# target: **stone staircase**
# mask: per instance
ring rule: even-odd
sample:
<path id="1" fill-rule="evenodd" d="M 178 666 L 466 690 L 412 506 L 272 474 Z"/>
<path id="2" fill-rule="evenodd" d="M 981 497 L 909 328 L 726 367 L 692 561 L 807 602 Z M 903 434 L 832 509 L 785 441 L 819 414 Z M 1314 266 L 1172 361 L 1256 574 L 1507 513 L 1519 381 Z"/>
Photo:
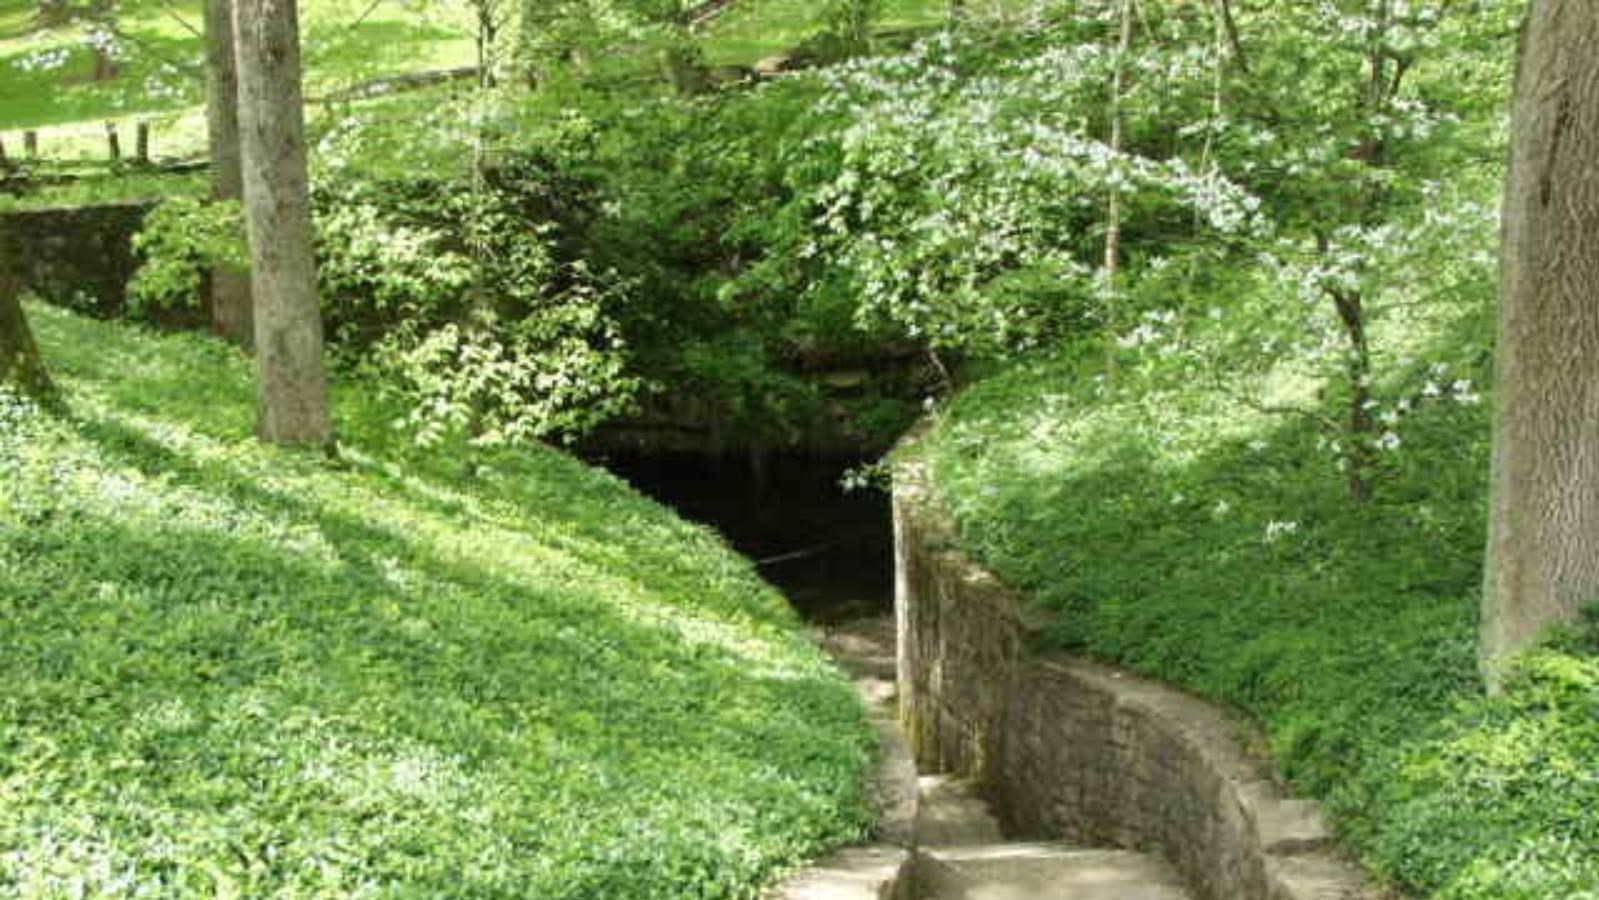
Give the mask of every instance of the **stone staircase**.
<path id="1" fill-rule="evenodd" d="M 881 813 L 878 845 L 846 849 L 782 886 L 775 900 L 1192 900 L 1175 872 L 1161 859 L 1129 851 L 1079 848 L 1060 843 L 1007 841 L 990 806 L 966 783 L 938 775 L 918 776 L 895 716 L 893 630 L 883 623 L 862 623 L 824 635 L 823 643 L 853 675 L 882 737 L 884 753 L 875 782 L 876 803 Z"/>
<path id="2" fill-rule="evenodd" d="M 1060 844 L 1040 844 L 1003 844 L 929 851 L 919 857 L 915 876 L 919 896 L 928 900 L 1186 900 L 1186 894 L 1167 865 L 1142 854 L 1123 851 L 1073 849 Z"/>
<path id="3" fill-rule="evenodd" d="M 922 777 L 911 895 L 916 900 L 1190 900 L 1175 872 L 1163 861 L 1144 854 L 1115 850 L 1084 849 L 1053 842 L 1006 842 L 989 807 L 963 784 L 936 777 Z"/>

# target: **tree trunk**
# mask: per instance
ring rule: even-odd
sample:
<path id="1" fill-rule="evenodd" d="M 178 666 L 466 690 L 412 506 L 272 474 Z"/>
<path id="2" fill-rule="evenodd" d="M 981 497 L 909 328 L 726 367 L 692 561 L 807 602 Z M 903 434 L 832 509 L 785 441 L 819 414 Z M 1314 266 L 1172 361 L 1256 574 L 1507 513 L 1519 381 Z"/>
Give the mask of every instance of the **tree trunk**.
<path id="1" fill-rule="evenodd" d="M 1120 186 L 1113 184 L 1108 192 L 1102 274 L 1104 294 L 1106 330 L 1110 339 L 1106 341 L 1106 361 L 1107 375 L 1114 380 L 1118 373 L 1115 339 L 1119 313 L 1119 300 L 1117 296 L 1122 226 L 1122 199 Z M 1127 58 L 1131 50 L 1133 13 L 1131 0 L 1121 0 L 1119 13 L 1120 19 L 1117 48 L 1109 101 L 1109 149 L 1113 157 L 1121 154 L 1124 128 L 1123 111 Z M 1113 160 L 1113 164 L 1120 166 L 1120 160 Z"/>
<path id="2" fill-rule="evenodd" d="M 1490 686 L 1495 688 L 1507 657 L 1537 640 L 1549 625 L 1574 618 L 1584 606 L 1599 601 L 1599 164 L 1599 24 L 1599 7 L 1590 0 L 1534 0 L 1527 15 L 1514 109 L 1512 158 L 1504 205 L 1495 432 L 1489 534 L 1483 601 L 1481 659 Z"/>
<path id="3" fill-rule="evenodd" d="M 115 40 L 116 9 L 113 0 L 94 0 L 90 10 L 90 17 L 98 26 L 104 40 L 91 40 L 91 52 L 93 60 L 93 80 L 98 82 L 114 79 L 120 74 L 120 67 L 105 40 Z"/>
<path id="4" fill-rule="evenodd" d="M 1372 499 L 1374 487 L 1376 421 L 1372 414 L 1371 358 L 1363 295 L 1357 291 L 1336 290 L 1331 292 L 1347 341 L 1346 371 L 1350 389 L 1346 420 L 1348 449 L 1344 457 L 1346 484 L 1353 500 L 1364 504 Z"/>
<path id="5" fill-rule="evenodd" d="M 1349 392 L 1346 426 L 1345 480 L 1352 499 L 1361 504 L 1372 500 L 1376 475 L 1378 428 L 1371 407 L 1372 366 L 1366 298 L 1361 291 L 1330 287 L 1327 292 L 1343 327 L 1346 340 L 1346 374 Z M 1376 123 L 1387 114 L 1401 87 L 1406 66 L 1395 61 L 1393 76 L 1389 75 L 1391 57 L 1388 40 L 1392 19 L 1392 0 L 1377 0 L 1372 11 L 1374 26 L 1370 33 L 1367 54 L 1368 75 L 1359 110 L 1366 130 L 1353 156 L 1363 167 L 1359 189 L 1353 206 L 1361 226 L 1373 226 L 1381 219 L 1383 204 L 1380 171 L 1388 166 L 1387 150 Z M 1318 252 L 1327 257 L 1332 244 L 1329 234 L 1317 234 Z"/>
<path id="6" fill-rule="evenodd" d="M 315 277 L 304 130 L 296 0 L 237 0 L 233 11 L 239 91 L 239 123 L 246 224 L 249 238 L 260 410 L 259 433 L 268 443 L 331 447 L 332 436 L 323 353 L 323 330 Z"/>
<path id="7" fill-rule="evenodd" d="M 13 256 L 4 236 L 0 236 L 0 384 L 38 400 L 52 399 L 54 393 L 20 302 L 22 282 Z"/>
<path id="8" fill-rule="evenodd" d="M 37 15 L 40 24 L 45 27 L 55 26 L 64 23 L 69 17 L 69 5 L 67 0 L 38 0 L 37 9 Z"/>
<path id="9" fill-rule="evenodd" d="M 205 13 L 207 81 L 207 117 L 211 170 L 211 196 L 214 201 L 242 202 L 243 193 L 238 120 L 238 84 L 233 45 L 233 0 L 205 0 Z M 207 281 L 209 307 L 213 330 L 225 339 L 248 350 L 252 346 L 253 328 L 249 273 L 242 268 L 224 265 L 211 268 Z"/>

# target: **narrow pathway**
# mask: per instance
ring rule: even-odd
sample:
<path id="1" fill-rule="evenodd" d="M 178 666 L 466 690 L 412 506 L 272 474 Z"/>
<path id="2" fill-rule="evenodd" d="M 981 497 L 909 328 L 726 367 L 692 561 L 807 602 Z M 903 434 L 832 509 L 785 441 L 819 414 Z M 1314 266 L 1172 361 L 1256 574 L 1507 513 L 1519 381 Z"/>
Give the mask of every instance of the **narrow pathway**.
<path id="1" fill-rule="evenodd" d="M 876 778 L 876 799 L 882 815 L 877 840 L 913 850 L 913 864 L 895 881 L 860 877 L 832 882 L 819 881 L 790 896 L 794 900 L 843 900 L 890 898 L 897 900 L 1191 900 L 1175 872 L 1161 859 L 1130 851 L 1079 848 L 1059 843 L 1007 841 L 992 810 L 967 784 L 938 775 L 919 775 L 897 724 L 893 620 L 876 617 L 828 627 L 822 635 L 823 646 L 853 675 L 883 740 L 883 758 Z"/>

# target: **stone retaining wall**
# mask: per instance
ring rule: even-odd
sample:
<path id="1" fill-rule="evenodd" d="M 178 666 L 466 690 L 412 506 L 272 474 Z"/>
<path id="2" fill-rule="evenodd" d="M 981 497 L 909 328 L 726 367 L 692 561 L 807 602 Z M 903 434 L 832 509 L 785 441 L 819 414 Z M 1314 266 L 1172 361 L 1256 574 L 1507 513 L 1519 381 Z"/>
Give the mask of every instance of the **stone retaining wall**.
<path id="1" fill-rule="evenodd" d="M 126 306 L 126 287 L 139 263 L 131 242 L 154 204 L 144 201 L 17 211 L 0 214 L 0 238 L 9 243 L 21 265 L 24 285 L 44 301 L 100 318 L 120 317 Z"/>
<path id="2" fill-rule="evenodd" d="M 1377 897 L 1358 868 L 1338 857 L 1316 803 L 1291 798 L 1274 782 L 1269 761 L 1253 757 L 1244 748 L 1261 744 L 1247 727 L 1215 707 L 1174 688 L 1083 660 L 1036 654 L 1030 649 L 1047 620 L 1030 611 L 1020 597 L 957 550 L 953 525 L 934 499 L 922 465 L 912 460 L 897 467 L 894 494 L 897 583 L 898 669 L 901 718 L 923 771 L 949 772 L 977 779 L 1015 836 L 1141 850 L 1163 855 L 1180 871 L 1196 895 L 1211 900 L 1322 900 Z"/>

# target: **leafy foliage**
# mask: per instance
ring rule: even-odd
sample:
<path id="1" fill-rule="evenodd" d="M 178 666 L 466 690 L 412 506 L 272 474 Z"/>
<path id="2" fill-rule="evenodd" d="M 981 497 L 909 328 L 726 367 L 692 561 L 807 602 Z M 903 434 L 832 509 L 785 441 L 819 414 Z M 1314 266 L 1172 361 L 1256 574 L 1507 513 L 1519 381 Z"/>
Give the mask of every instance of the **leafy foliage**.
<path id="1" fill-rule="evenodd" d="M 597 272 L 561 247 L 562 224 L 548 220 L 567 199 L 544 194 L 572 186 L 553 183 L 508 161 L 496 173 L 496 183 L 477 190 L 452 182 L 382 182 L 348 179 L 318 193 L 319 288 L 336 349 L 352 368 L 364 370 L 407 411 L 398 423 L 426 445 L 461 434 L 479 444 L 525 443 L 549 437 L 571 437 L 629 409 L 640 381 L 628 368 L 627 346 L 614 314 L 630 297 L 630 285 L 612 271 Z M 136 243 L 145 261 L 131 287 L 130 313 L 146 320 L 165 308 L 199 306 L 202 271 L 219 263 L 244 264 L 236 207 L 184 199 L 166 200 L 149 218 Z"/>
<path id="2" fill-rule="evenodd" d="M 321 277 L 328 318 L 346 351 L 410 408 L 405 421 L 424 444 L 461 433 L 479 443 L 523 443 L 551 435 L 576 435 L 629 408 L 639 380 L 627 370 L 626 345 L 613 316 L 630 297 L 629 285 L 612 272 L 595 272 L 584 259 L 564 258 L 560 223 L 545 219 L 563 199 L 540 195 L 553 185 L 505 164 L 492 187 L 476 192 L 448 184 L 352 184 L 327 196 L 321 234 L 326 258 Z"/>
<path id="3" fill-rule="evenodd" d="M 1593 761 L 1599 757 L 1599 657 L 1591 644 L 1585 651 L 1568 648 L 1538 650 L 1521 659 L 1499 698 L 1470 700 L 1430 738 L 1406 747 L 1398 764 L 1401 775 L 1386 786 L 1379 799 L 1392 813 L 1397 826 L 1381 834 L 1381 853 L 1406 860 L 1408 867 L 1445 886 L 1436 895 L 1444 900 L 1532 900 L 1554 896 L 1581 898 L 1599 893 L 1599 824 L 1593 811 L 1599 807 L 1599 783 L 1593 776 Z"/>
<path id="4" fill-rule="evenodd" d="M 763 261 L 746 276 L 761 284 L 784 278 L 805 295 L 853 297 L 857 323 L 873 331 L 920 339 L 938 347 L 994 354 L 1081 334 L 1105 318 L 1097 300 L 1098 219 L 1112 185 L 1134 197 L 1140 214 L 1155 222 L 1197 211 L 1222 235 L 1244 229 L 1256 202 L 1213 173 L 1194 173 L 1182 159 L 1156 160 L 1114 150 L 1085 133 L 1086 109 L 1108 72 L 1108 56 L 1092 44 L 1065 44 L 1058 37 L 947 34 L 922 42 L 905 55 L 870 59 L 819 75 L 822 95 L 787 156 L 790 208 L 777 218 L 804 224 L 778 233 Z"/>
<path id="5" fill-rule="evenodd" d="M 164 201 L 151 212 L 134 241 L 134 248 L 144 260 L 128 288 L 128 314 L 134 318 L 149 319 L 166 310 L 182 309 L 197 310 L 201 304 L 203 272 L 211 268 L 224 265 L 247 269 L 249 264 L 240 209 L 237 203 L 211 202 L 179 197 Z"/>

